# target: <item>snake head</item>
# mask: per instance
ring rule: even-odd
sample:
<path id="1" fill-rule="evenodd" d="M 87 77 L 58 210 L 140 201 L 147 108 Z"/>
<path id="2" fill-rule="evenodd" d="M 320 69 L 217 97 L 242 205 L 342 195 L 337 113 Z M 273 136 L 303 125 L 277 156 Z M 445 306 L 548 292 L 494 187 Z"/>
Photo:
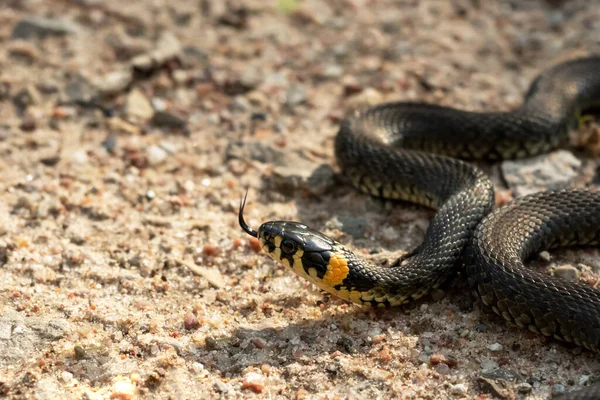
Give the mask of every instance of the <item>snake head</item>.
<path id="1" fill-rule="evenodd" d="M 239 215 L 239 222 L 242 229 L 250 235 L 257 238 L 263 251 L 276 261 L 291 269 L 296 273 L 326 290 L 330 289 L 334 284 L 338 284 L 346 277 L 348 270 L 347 265 L 339 260 L 340 256 L 337 249 L 341 245 L 320 232 L 310 228 L 304 224 L 292 221 L 271 221 L 263 223 L 257 231 L 248 226 L 243 217 L 243 212 L 246 200 L 245 197 L 240 206 Z M 342 264 L 341 268 L 337 268 Z"/>

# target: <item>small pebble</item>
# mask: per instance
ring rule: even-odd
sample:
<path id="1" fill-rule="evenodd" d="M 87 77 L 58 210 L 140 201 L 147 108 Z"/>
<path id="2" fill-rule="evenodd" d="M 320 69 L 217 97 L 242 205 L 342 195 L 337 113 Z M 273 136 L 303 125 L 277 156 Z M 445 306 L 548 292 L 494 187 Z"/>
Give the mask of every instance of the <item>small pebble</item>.
<path id="1" fill-rule="evenodd" d="M 488 345 L 487 348 L 492 351 L 500 351 L 504 348 L 503 347 L 502 345 L 498 343 L 493 343 L 495 344 Z"/>
<path id="2" fill-rule="evenodd" d="M 89 159 L 86 151 L 84 150 L 77 150 L 70 154 L 70 161 L 74 164 L 80 165 L 84 165 L 88 163 Z"/>
<path id="3" fill-rule="evenodd" d="M 251 249 L 257 253 L 261 252 L 262 248 L 261 248 L 259 240 L 257 238 L 251 237 L 253 238 L 248 239 L 248 244 Z"/>
<path id="4" fill-rule="evenodd" d="M 22 39 L 27 40 L 36 37 L 59 36 L 76 33 L 79 29 L 78 25 L 68 20 L 60 18 L 49 18 L 33 16 L 28 16 L 19 21 L 14 28 L 11 35 L 12 39 Z"/>
<path id="5" fill-rule="evenodd" d="M 539 258 L 544 261 L 547 262 L 549 262 L 551 260 L 551 256 L 549 252 L 547 251 L 543 251 L 539 253 Z"/>
<path id="6" fill-rule="evenodd" d="M 22 120 L 20 125 L 20 129 L 23 131 L 28 132 L 34 131 L 36 129 L 37 125 L 36 119 L 32 116 L 30 115 L 26 115 Z"/>
<path id="7" fill-rule="evenodd" d="M 506 204 L 510 202 L 513 198 L 512 191 L 510 190 L 500 190 L 495 193 L 495 203 L 499 206 L 505 205 Z"/>
<path id="8" fill-rule="evenodd" d="M 250 390 L 257 394 L 261 393 L 264 389 L 265 385 L 265 381 L 263 376 L 257 373 L 248 373 L 244 378 L 242 384 L 242 388 Z"/>
<path id="9" fill-rule="evenodd" d="M 516 387 L 517 391 L 522 394 L 527 394 L 531 392 L 532 390 L 532 385 L 526 382 L 521 382 L 523 383 L 519 383 Z"/>
<path id="10" fill-rule="evenodd" d="M 207 350 L 215 350 L 219 348 L 218 342 L 214 338 L 210 337 L 206 337 L 205 339 L 205 343 Z"/>
<path id="11" fill-rule="evenodd" d="M 147 120 L 153 117 L 154 111 L 151 103 L 143 93 L 138 89 L 133 89 L 127 97 L 124 110 L 126 115 L 130 118 L 135 119 Z"/>
<path id="12" fill-rule="evenodd" d="M 553 394 L 564 393 L 565 391 L 565 386 L 561 384 L 557 384 L 553 386 L 552 387 L 552 392 Z"/>
<path id="13" fill-rule="evenodd" d="M 575 281 L 578 279 L 579 275 L 579 271 L 574 267 L 569 265 L 564 265 L 566 266 L 561 266 L 557 267 L 554 271 L 554 275 L 568 281 Z"/>
<path id="14" fill-rule="evenodd" d="M 214 257 L 214 256 L 218 255 L 219 251 L 219 247 L 212 244 L 207 244 L 203 246 L 202 252 L 203 254 L 210 257 Z"/>
<path id="15" fill-rule="evenodd" d="M 305 102 L 307 98 L 307 93 L 305 88 L 299 85 L 292 85 L 286 93 L 286 103 L 290 106 L 295 106 L 301 104 Z"/>
<path id="16" fill-rule="evenodd" d="M 215 390 L 220 393 L 226 393 L 230 391 L 231 389 L 231 387 L 225 383 L 219 380 L 217 380 L 214 385 Z"/>
<path id="17" fill-rule="evenodd" d="M 435 368 L 435 371 L 442 375 L 448 375 L 451 371 L 449 366 L 445 364 L 441 363 L 436 365 L 435 364 L 434 370 Z"/>
<path id="18" fill-rule="evenodd" d="M 467 388 L 465 384 L 457 384 L 450 387 L 450 393 L 457 396 L 463 396 L 467 394 Z"/>
<path id="19" fill-rule="evenodd" d="M 297 390 L 295 394 L 295 399 L 298 400 L 303 400 L 307 399 L 310 393 L 306 390 L 303 388 L 301 388 Z"/>
<path id="20" fill-rule="evenodd" d="M 192 364 L 192 369 L 193 369 L 195 373 L 201 373 L 206 370 L 203 364 L 199 362 L 195 362 L 193 363 Z"/>
<path id="21" fill-rule="evenodd" d="M 152 123 L 156 126 L 171 128 L 184 128 L 187 124 L 187 120 L 184 118 L 168 111 L 156 111 L 153 116 Z"/>
<path id="22" fill-rule="evenodd" d="M 254 346 L 258 349 L 264 349 L 266 345 L 266 343 L 263 339 L 259 337 L 256 337 L 251 340 Z"/>
<path id="23" fill-rule="evenodd" d="M 588 384 L 590 381 L 590 375 L 581 375 L 579 379 L 579 385 L 583 386 Z"/>
<path id="24" fill-rule="evenodd" d="M 184 328 L 187 330 L 195 330 L 199 328 L 200 324 L 195 314 L 190 311 L 187 311 L 184 317 Z"/>
<path id="25" fill-rule="evenodd" d="M 86 350 L 81 346 L 75 346 L 74 348 L 75 358 L 79 360 L 85 359 L 87 355 L 86 352 Z"/>
<path id="26" fill-rule="evenodd" d="M 112 392 L 110 396 L 111 399 L 126 400 L 132 399 L 134 397 L 136 389 L 134 385 L 129 382 L 123 381 L 119 381 L 114 384 Z"/>
<path id="27" fill-rule="evenodd" d="M 153 145 L 148 148 L 147 153 L 148 164 L 155 166 L 160 164 L 165 161 L 165 160 L 168 156 L 168 154 L 165 150 L 158 146 L 154 145 Z"/>
<path id="28" fill-rule="evenodd" d="M 66 383 L 67 383 L 71 382 L 73 378 L 73 374 L 67 371 L 63 371 L 61 374 L 61 380 Z"/>
<path id="29" fill-rule="evenodd" d="M 371 339 L 373 344 L 378 344 L 384 341 L 385 339 L 385 335 L 381 334 L 377 335 L 375 335 L 371 337 Z"/>

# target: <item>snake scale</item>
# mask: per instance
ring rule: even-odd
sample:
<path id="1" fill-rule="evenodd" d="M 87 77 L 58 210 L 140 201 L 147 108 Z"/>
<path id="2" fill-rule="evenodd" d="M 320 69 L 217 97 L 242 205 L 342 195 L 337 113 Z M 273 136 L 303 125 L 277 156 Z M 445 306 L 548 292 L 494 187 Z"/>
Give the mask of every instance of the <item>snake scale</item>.
<path id="1" fill-rule="evenodd" d="M 495 191 L 489 178 L 468 160 L 493 160 L 523 158 L 546 152 L 564 144 L 568 137 L 568 131 L 586 111 L 600 106 L 600 55 L 563 62 L 542 72 L 532 83 L 521 106 L 509 112 L 470 112 L 431 104 L 399 102 L 382 104 L 352 114 L 343 121 L 335 141 L 335 154 L 341 171 L 359 190 L 380 198 L 408 201 L 437 209 L 419 247 L 389 266 L 375 265 L 358 257 L 343 245 L 301 223 L 288 221 L 272 221 L 262 224 L 257 232 L 243 221 L 243 202 L 240 208 L 239 223 L 247 233 L 258 238 L 267 254 L 328 292 L 355 303 L 379 306 L 396 306 L 419 298 L 443 284 L 463 261 L 468 280 L 483 302 L 506 320 L 535 332 L 579 345 L 600 354 L 600 291 L 586 284 L 567 281 L 531 270 L 524 266 L 524 261 L 543 250 L 565 246 L 600 244 L 600 191 L 596 188 L 568 189 L 543 192 L 520 198 L 492 212 Z M 583 399 L 600 398 L 600 385 L 595 385 L 568 396 Z"/>

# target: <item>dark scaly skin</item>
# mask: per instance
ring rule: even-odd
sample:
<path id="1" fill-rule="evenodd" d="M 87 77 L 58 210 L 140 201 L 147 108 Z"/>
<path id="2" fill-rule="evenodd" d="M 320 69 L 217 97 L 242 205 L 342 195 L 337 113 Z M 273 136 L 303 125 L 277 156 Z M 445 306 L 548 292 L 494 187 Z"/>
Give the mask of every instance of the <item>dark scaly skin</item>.
<path id="1" fill-rule="evenodd" d="M 493 187 L 488 177 L 476 167 L 453 157 L 471 160 L 484 159 L 491 160 L 528 157 L 554 149 L 566 141 L 569 128 L 574 126 L 583 111 L 600 106 L 600 57 L 591 57 L 566 62 L 544 71 L 532 84 L 521 107 L 509 112 L 476 113 L 433 105 L 413 103 L 390 103 L 367 109 L 345 119 L 336 138 L 335 149 L 338 164 L 359 190 L 388 199 L 402 199 L 437 209 L 422 243 L 403 264 L 397 261 L 390 267 L 375 266 L 355 256 L 341 245 L 331 240 L 324 254 L 345 258 L 350 268 L 342 281 L 332 286 L 321 279 L 331 265 L 323 265 L 308 278 L 324 290 L 360 304 L 397 305 L 422 296 L 445 281 L 455 269 L 466 248 L 467 275 L 483 301 L 508 320 L 546 335 L 573 342 L 599 353 L 600 323 L 600 291 L 578 283 L 570 283 L 525 269 L 522 261 L 537 251 L 557 246 L 583 244 L 598 244 L 600 225 L 600 192 L 596 190 L 571 190 L 533 195 L 519 200 L 494 213 L 480 225 L 493 206 Z M 292 240 L 301 236 L 297 246 L 311 248 L 311 235 L 304 235 L 304 226 L 297 223 L 273 222 L 262 225 L 258 236 Z M 314 263 L 307 252 L 294 264 L 294 270 L 306 278 L 309 270 L 303 263 Z M 576 393 L 577 398 L 586 399 L 600 398 L 600 384 Z M 262 248 L 279 261 L 284 261 L 280 250 L 277 256 L 271 250 L 275 247 L 266 240 Z M 328 257 L 322 257 L 324 263 L 330 262 Z M 280 225 L 287 224 L 287 233 Z"/>
<path id="2" fill-rule="evenodd" d="M 576 344 L 596 352 L 600 351 L 600 291 L 589 286 L 575 282 L 570 282 L 525 268 L 523 261 L 545 249 L 577 245 L 598 246 L 600 239 L 600 190 L 570 189 L 568 190 L 543 192 L 517 199 L 486 217 L 476 230 L 466 255 L 466 269 L 469 282 L 476 290 L 485 305 L 491 306 L 496 313 L 519 326 L 544 335 Z"/>
<path id="3" fill-rule="evenodd" d="M 475 113 L 433 105 L 409 103 L 391 103 L 373 107 L 348 118 L 342 124 L 335 143 L 336 156 L 343 173 L 349 176 L 355 186 L 366 193 L 385 198 L 406 200 L 439 209 L 431 223 L 419 251 L 404 265 L 393 268 L 385 268 L 364 264 L 358 267 L 355 280 L 363 290 L 384 288 L 391 298 L 409 299 L 421 296 L 442 283 L 455 268 L 475 228 L 493 206 L 493 189 L 489 178 L 475 166 L 456 159 L 435 154 L 443 152 L 452 156 L 470 159 L 491 159 L 527 157 L 555 148 L 567 139 L 569 126 L 574 125 L 580 112 L 600 104 L 600 56 L 565 62 L 542 73 L 533 83 L 522 106 L 509 112 Z M 366 268 L 371 274 L 363 273 Z"/>
<path id="4" fill-rule="evenodd" d="M 523 261 L 545 249 L 575 245 L 596 246 L 600 245 L 600 190 L 570 189 L 559 191 L 548 191 L 520 198 L 488 215 L 477 228 L 466 253 L 466 271 L 470 285 L 474 287 L 483 302 L 506 320 L 537 333 L 576 344 L 598 353 L 600 349 L 600 291 L 587 285 L 576 282 L 570 282 L 525 268 Z M 559 397 L 566 399 L 600 399 L 600 385 L 596 384 L 582 390 Z"/>

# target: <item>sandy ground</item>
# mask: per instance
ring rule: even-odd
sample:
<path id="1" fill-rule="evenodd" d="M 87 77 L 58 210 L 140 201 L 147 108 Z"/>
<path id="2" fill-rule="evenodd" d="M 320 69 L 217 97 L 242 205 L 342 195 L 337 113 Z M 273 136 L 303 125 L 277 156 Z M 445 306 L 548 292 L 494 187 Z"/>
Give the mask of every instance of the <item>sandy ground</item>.
<path id="1" fill-rule="evenodd" d="M 249 188 L 246 219 L 253 227 L 272 219 L 301 220 L 376 260 L 392 259 L 419 244 L 432 212 L 416 206 L 379 202 L 356 192 L 337 177 L 331 144 L 342 116 L 352 107 L 388 100 L 420 100 L 475 110 L 507 109 L 518 105 L 531 80 L 541 70 L 559 61 L 600 51 L 600 4 L 596 1 L 476 1 L 262 0 L 230 1 L 3 0 L 0 11 L 0 398 L 123 399 L 265 398 L 540 399 L 592 383 L 600 374 L 596 355 L 509 326 L 484 310 L 460 277 L 420 303 L 396 310 L 368 310 L 331 298 L 267 258 L 239 228 L 236 215 L 240 196 Z M 542 268 L 575 267 L 583 279 L 594 284 L 600 263 L 597 249 L 554 252 L 533 263 Z M 583 183 L 596 179 L 597 158 L 577 151 Z M 505 196 L 499 166 L 485 166 Z"/>

